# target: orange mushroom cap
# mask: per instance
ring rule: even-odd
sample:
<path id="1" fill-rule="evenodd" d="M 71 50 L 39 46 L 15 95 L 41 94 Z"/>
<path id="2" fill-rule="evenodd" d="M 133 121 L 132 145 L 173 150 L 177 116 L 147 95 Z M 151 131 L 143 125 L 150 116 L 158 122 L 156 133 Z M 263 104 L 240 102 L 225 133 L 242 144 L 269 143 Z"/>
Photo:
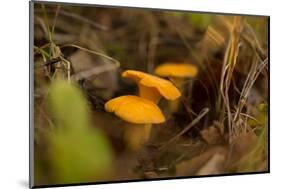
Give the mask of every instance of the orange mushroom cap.
<path id="1" fill-rule="evenodd" d="M 166 63 L 159 65 L 155 70 L 155 74 L 160 76 L 163 77 L 178 77 L 182 78 L 187 77 L 194 77 L 197 75 L 198 71 L 197 67 L 191 64 L 183 63 Z"/>
<path id="2" fill-rule="evenodd" d="M 114 112 L 117 116 L 128 122 L 139 124 L 154 124 L 161 123 L 165 121 L 165 118 L 160 109 L 157 105 L 149 100 L 136 96 L 130 95 L 126 95 L 128 96 L 123 96 L 112 99 L 107 102 L 106 101 L 105 107 L 106 111 L 110 112 Z"/>
<path id="3" fill-rule="evenodd" d="M 174 100 L 181 96 L 181 94 L 179 90 L 169 81 L 143 72 L 131 70 L 128 70 L 122 73 L 123 78 L 124 77 L 129 78 L 136 82 L 138 84 L 140 92 L 140 96 L 144 98 L 146 98 L 153 101 L 157 103 L 161 96 L 169 100 Z"/>

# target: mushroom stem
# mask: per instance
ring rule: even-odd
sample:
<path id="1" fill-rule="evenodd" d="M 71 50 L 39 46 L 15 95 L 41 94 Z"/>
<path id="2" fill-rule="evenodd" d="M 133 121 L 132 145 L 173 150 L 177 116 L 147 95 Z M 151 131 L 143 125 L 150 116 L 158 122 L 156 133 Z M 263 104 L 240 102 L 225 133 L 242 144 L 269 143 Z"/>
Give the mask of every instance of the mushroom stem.
<path id="1" fill-rule="evenodd" d="M 183 89 L 183 88 L 185 80 L 183 78 L 169 77 L 169 80 L 172 81 L 172 82 L 181 92 Z"/>
<path id="2" fill-rule="evenodd" d="M 148 99 L 156 104 L 158 104 L 159 100 L 161 99 L 161 95 L 160 94 L 155 88 L 151 87 L 147 87 L 143 85 L 138 85 L 139 89 L 139 96 L 142 98 Z M 141 131 L 139 131 L 140 134 L 135 138 L 131 145 L 132 145 L 132 149 L 140 149 L 141 146 L 148 141 L 150 136 L 151 130 L 151 124 L 147 124 L 143 126 Z M 133 130 L 135 130 L 134 128 Z"/>
<path id="3" fill-rule="evenodd" d="M 143 98 L 147 99 L 155 103 L 156 104 L 158 103 L 161 97 L 160 93 L 155 89 L 151 87 L 147 87 L 143 85 L 138 85 L 139 89 L 139 96 Z"/>
<path id="4" fill-rule="evenodd" d="M 173 82 L 176 87 L 182 92 L 183 90 L 185 80 L 183 78 L 169 77 L 169 80 Z M 175 100 L 170 102 L 169 104 L 170 108 L 170 110 L 172 113 L 177 111 L 179 107 L 180 103 L 180 98 L 179 98 Z"/>
<path id="5" fill-rule="evenodd" d="M 151 124 L 140 125 L 136 124 L 131 124 L 125 129 L 124 138 L 125 141 L 129 149 L 134 150 L 132 151 L 137 151 L 149 140 L 151 129 Z"/>

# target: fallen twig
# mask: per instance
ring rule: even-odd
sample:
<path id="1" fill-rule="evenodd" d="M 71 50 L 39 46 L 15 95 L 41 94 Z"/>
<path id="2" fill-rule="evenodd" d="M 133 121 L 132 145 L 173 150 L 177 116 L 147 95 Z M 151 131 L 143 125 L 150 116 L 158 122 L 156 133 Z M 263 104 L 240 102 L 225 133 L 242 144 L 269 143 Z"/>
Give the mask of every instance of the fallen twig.
<path id="1" fill-rule="evenodd" d="M 159 148 L 159 150 L 163 150 L 164 149 L 169 145 L 174 142 L 181 136 L 188 131 L 197 123 L 209 112 L 209 108 L 204 108 L 195 119 L 180 132 L 169 140 L 169 141 Z"/>

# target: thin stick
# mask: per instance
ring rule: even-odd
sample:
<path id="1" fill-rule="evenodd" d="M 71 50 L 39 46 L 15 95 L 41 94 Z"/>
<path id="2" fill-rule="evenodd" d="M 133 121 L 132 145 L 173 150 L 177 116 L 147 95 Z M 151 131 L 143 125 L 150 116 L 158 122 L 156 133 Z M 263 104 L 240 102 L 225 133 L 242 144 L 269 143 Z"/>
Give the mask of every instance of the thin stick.
<path id="1" fill-rule="evenodd" d="M 58 5 L 55 13 L 54 23 L 53 24 L 51 34 L 52 32 L 52 36 L 54 33 L 55 27 L 58 15 L 59 15 L 60 7 L 60 5 Z"/>
<path id="2" fill-rule="evenodd" d="M 105 72 L 110 70 L 118 68 L 120 66 L 120 62 L 119 61 L 104 54 L 99 52 L 93 51 L 89 49 L 72 44 L 68 44 L 60 46 L 60 48 L 69 47 L 74 47 L 87 52 L 90 53 L 103 57 L 108 59 L 114 63 L 114 65 L 106 66 L 95 67 L 95 68 L 81 72 L 78 73 L 72 76 L 71 79 L 76 80 L 76 81 L 80 80 L 84 78 L 87 78 L 93 75 L 97 75 Z M 70 79 L 70 72 L 68 72 L 68 78 Z M 69 68 L 71 67 L 69 66 L 68 66 Z"/>
<path id="3" fill-rule="evenodd" d="M 227 108 L 228 120 L 229 138 L 229 142 L 231 142 L 233 133 L 233 127 L 232 122 L 233 124 L 233 118 L 231 113 L 230 106 L 229 94 L 228 94 L 231 81 L 237 60 L 238 55 L 239 51 L 239 47 L 240 35 L 242 31 L 243 26 L 242 23 L 242 17 L 236 16 L 235 18 L 234 16 L 234 21 L 232 29 L 230 38 L 225 55 L 222 70 L 220 85 L 220 89 L 221 95 L 222 98 L 224 103 L 222 109 Z M 220 99 L 219 97 L 219 101 L 220 103 Z"/>
<path id="4" fill-rule="evenodd" d="M 95 75 L 98 75 L 105 72 L 116 69 L 117 67 L 115 65 L 109 64 L 111 65 L 106 65 L 95 67 L 91 69 L 83 71 L 82 71 L 71 76 L 71 79 L 77 81 L 81 80 L 82 79 L 88 78 Z"/>
<path id="5" fill-rule="evenodd" d="M 41 4 L 41 7 L 43 12 L 45 23 L 45 24 L 47 28 L 48 33 L 49 41 L 52 42 L 52 37 L 50 28 L 49 23 L 48 17 L 45 6 L 43 5 L 45 4 Z"/>
<path id="6" fill-rule="evenodd" d="M 41 48 L 34 45 L 34 49 L 40 53 L 41 54 L 48 57 L 49 59 L 50 57 L 50 55 L 45 51 Z"/>
<path id="7" fill-rule="evenodd" d="M 116 64 L 116 67 L 119 67 L 120 66 L 120 62 L 117 60 L 102 53 L 98 52 L 82 47 L 78 46 L 79 45 L 70 44 L 66 44 L 59 47 L 61 48 L 70 47 L 74 47 L 90 53 L 106 58 L 110 60 Z"/>
<path id="8" fill-rule="evenodd" d="M 234 124 L 238 119 L 238 117 L 241 113 L 241 111 L 245 105 L 247 99 L 249 95 L 249 93 L 257 78 L 261 72 L 266 66 L 268 63 L 268 59 L 266 58 L 262 63 L 257 66 L 257 61 L 254 62 L 253 68 L 251 68 L 251 70 L 244 84 L 239 101 L 237 111 L 236 109 L 235 115 L 233 120 Z"/>
<path id="9" fill-rule="evenodd" d="M 67 79 L 70 84 L 70 78 L 71 80 L 70 75 L 71 67 L 71 63 L 66 59 L 61 56 L 60 57 L 66 64 L 67 69 L 66 67 L 67 73 Z"/>
<path id="10" fill-rule="evenodd" d="M 164 149 L 169 145 L 177 140 L 178 140 L 178 138 L 188 131 L 195 125 L 209 112 L 209 108 L 204 108 L 199 114 L 197 118 L 196 118 L 189 124 L 180 132 L 169 140 L 169 141 L 159 148 L 159 150 L 163 150 Z"/>

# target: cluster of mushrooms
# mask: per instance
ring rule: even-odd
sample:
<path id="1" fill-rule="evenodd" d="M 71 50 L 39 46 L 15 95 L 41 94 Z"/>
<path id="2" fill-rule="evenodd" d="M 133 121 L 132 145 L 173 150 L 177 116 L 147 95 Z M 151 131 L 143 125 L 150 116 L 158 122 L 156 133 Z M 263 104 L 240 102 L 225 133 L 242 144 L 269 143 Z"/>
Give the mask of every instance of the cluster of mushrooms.
<path id="1" fill-rule="evenodd" d="M 169 78 L 171 81 L 149 74 L 140 71 L 130 70 L 125 71 L 122 73 L 122 77 L 132 79 L 138 86 L 139 96 L 129 95 L 122 96 L 112 99 L 105 103 L 105 110 L 108 112 L 113 112 L 117 116 L 131 124 L 125 129 L 124 139 L 129 149 L 134 151 L 138 150 L 149 140 L 152 124 L 157 124 L 165 122 L 165 117 L 157 104 L 162 97 L 168 100 L 177 100 L 181 95 L 181 89 L 183 84 L 184 78 L 193 77 L 197 74 L 197 69 L 194 65 L 183 63 L 166 63 L 159 66 L 155 69 L 155 74 L 159 76 Z"/>

